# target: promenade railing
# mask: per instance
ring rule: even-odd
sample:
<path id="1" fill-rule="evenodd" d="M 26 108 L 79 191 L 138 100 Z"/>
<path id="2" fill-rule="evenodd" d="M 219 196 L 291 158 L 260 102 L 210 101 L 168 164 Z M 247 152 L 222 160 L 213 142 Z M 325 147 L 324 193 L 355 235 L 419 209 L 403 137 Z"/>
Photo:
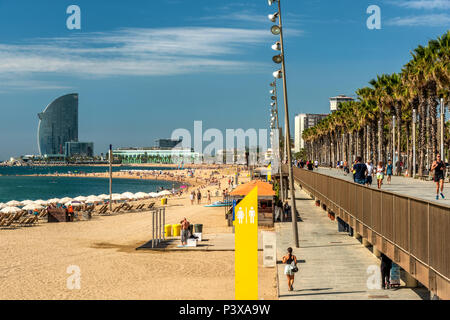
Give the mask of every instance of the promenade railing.
<path id="1" fill-rule="evenodd" d="M 429 201 L 387 191 L 381 191 L 338 178 L 294 167 L 294 179 L 328 210 L 332 212 L 352 227 L 356 233 L 389 257 L 413 277 L 442 299 L 450 299 L 450 206 L 433 203 Z"/>

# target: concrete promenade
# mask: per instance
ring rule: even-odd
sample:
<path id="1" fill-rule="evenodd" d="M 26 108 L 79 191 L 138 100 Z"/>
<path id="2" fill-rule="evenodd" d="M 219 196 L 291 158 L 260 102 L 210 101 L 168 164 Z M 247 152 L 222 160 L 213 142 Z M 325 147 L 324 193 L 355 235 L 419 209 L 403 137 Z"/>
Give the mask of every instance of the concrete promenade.
<path id="1" fill-rule="evenodd" d="M 297 186 L 296 191 L 296 204 L 303 221 L 298 223 L 300 248 L 295 248 L 292 242 L 292 223 L 276 223 L 277 239 L 277 266 L 279 289 L 279 299 L 284 300 L 376 300 L 384 299 L 401 300 L 418 300 L 424 298 L 429 298 L 428 291 L 424 289 L 414 289 L 404 288 L 385 290 L 368 288 L 368 282 L 372 284 L 378 275 L 380 262 L 374 255 L 357 240 L 345 233 L 339 233 L 337 229 L 337 223 L 328 218 L 326 212 L 319 207 L 315 206 L 315 202 Z M 284 272 L 285 265 L 281 263 L 282 256 L 286 253 L 287 247 L 292 247 L 299 262 L 299 271 L 296 275 L 293 291 L 288 291 L 287 281 Z"/>
<path id="2" fill-rule="evenodd" d="M 436 201 L 436 184 L 432 181 L 427 181 L 399 176 L 393 176 L 390 186 L 387 182 L 387 178 L 385 176 L 381 190 L 388 191 L 421 199 L 450 206 L 450 184 L 444 184 L 444 193 L 445 199 L 440 198 Z M 323 174 L 339 178 L 350 181 L 353 181 L 353 177 L 351 173 L 345 176 L 342 170 L 327 168 L 321 168 L 313 171 Z M 372 188 L 377 188 L 377 184 L 376 177 L 373 178 Z"/>

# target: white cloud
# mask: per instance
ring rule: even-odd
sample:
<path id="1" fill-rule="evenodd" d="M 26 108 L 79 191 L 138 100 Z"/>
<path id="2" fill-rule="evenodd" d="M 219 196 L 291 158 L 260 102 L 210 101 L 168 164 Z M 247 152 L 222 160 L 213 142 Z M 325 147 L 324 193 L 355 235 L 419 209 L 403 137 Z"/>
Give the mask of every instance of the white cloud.
<path id="1" fill-rule="evenodd" d="M 442 13 L 443 14 L 436 14 L 422 15 L 402 17 L 398 17 L 391 19 L 387 21 L 387 25 L 398 26 L 412 26 L 425 27 L 444 27 L 450 25 L 450 15 Z"/>
<path id="2" fill-rule="evenodd" d="M 450 9 L 450 0 L 404 0 L 402 1 L 392 1 L 391 3 L 396 5 L 399 6 L 412 9 L 424 9 L 428 10 L 441 9 Z"/>
<path id="3" fill-rule="evenodd" d="M 239 60 L 234 57 L 248 49 L 261 43 L 270 42 L 270 32 L 266 30 L 255 30 L 232 28 L 189 27 L 191 28 L 140 29 L 124 29 L 108 33 L 90 33 L 69 37 L 36 39 L 18 44 L 0 44 L 0 74 L 13 74 L 23 80 L 24 75 L 45 74 L 68 75 L 94 77 L 127 75 L 136 76 L 154 76 L 209 72 L 242 72 L 260 66 L 260 64 L 243 60 L 244 55 L 239 55 Z"/>

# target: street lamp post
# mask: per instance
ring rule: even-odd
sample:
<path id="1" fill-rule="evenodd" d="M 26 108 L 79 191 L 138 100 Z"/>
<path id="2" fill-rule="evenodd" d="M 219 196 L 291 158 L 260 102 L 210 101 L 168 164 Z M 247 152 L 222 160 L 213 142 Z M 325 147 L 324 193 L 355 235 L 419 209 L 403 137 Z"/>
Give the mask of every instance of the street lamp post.
<path id="1" fill-rule="evenodd" d="M 281 201 L 285 202 L 284 201 L 283 183 L 282 166 L 282 152 L 280 146 L 281 146 L 280 141 L 281 143 L 281 136 L 280 134 L 281 132 L 279 124 L 278 107 L 278 99 L 276 83 L 276 78 L 272 84 L 271 82 L 271 86 L 273 87 L 275 99 L 273 103 L 274 103 L 275 108 L 276 126 L 277 137 L 275 137 L 279 140 L 277 141 L 278 147 L 278 154 L 279 160 L 278 165 L 278 169 L 280 177 L 280 189 L 279 193 Z"/>
<path id="2" fill-rule="evenodd" d="M 440 150 L 441 158 L 442 160 L 443 158 L 445 163 L 444 149 L 444 129 L 445 115 L 445 111 L 444 100 L 442 97 L 440 100 L 440 133 L 441 131 L 440 138 Z"/>
<path id="3" fill-rule="evenodd" d="M 289 172 L 289 184 L 291 195 L 291 210 L 294 246 L 299 247 L 298 234 L 297 215 L 293 174 L 292 159 L 290 144 L 290 130 L 289 117 L 288 104 L 285 61 L 284 42 L 282 21 L 281 0 L 268 0 L 269 5 L 273 5 L 273 2 L 278 2 L 278 12 L 273 15 L 269 15 L 269 19 L 273 22 L 277 17 L 279 24 L 272 27 L 271 31 L 275 35 L 279 34 L 280 38 L 280 42 L 279 47 L 281 54 L 273 59 L 275 63 L 281 62 L 282 67 L 281 72 L 283 80 L 284 102 L 285 121 L 287 161 Z M 277 74 L 279 77 L 279 71 L 273 75 Z"/>
<path id="4" fill-rule="evenodd" d="M 414 178 L 416 174 L 416 109 L 413 109 L 412 118 L 412 133 L 413 151 L 413 162 L 412 167 L 413 165 L 412 172 L 412 177 Z"/>

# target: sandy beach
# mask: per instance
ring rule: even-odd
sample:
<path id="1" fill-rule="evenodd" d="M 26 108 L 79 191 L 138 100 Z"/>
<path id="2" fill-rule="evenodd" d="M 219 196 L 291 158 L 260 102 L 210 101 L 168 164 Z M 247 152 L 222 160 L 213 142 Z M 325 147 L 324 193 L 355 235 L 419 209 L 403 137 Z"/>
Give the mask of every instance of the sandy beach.
<path id="1" fill-rule="evenodd" d="M 151 236 L 152 215 L 147 212 L 136 212 L 107 216 L 94 215 L 91 221 L 51 224 L 41 221 L 37 226 L 0 230 L 1 245 L 0 250 L 1 261 L 0 268 L 0 299 L 193 299 L 234 299 L 234 251 L 216 252 L 200 252 L 196 251 L 174 252 L 135 251 L 135 249 L 149 240 Z M 166 211 L 166 223 L 178 223 L 184 216 L 192 223 L 200 223 L 204 225 L 204 236 L 233 232 L 225 220 L 223 208 L 205 208 L 206 198 L 201 205 L 191 205 L 188 195 L 184 194 L 181 198 L 170 198 Z M 266 300 L 276 299 L 277 294 L 275 269 L 259 267 L 259 297 Z M 69 266 L 78 266 L 81 274 L 81 289 L 67 289 L 67 280 L 72 275 L 66 272 Z M 197 170 L 196 176 L 208 177 L 211 172 Z M 209 189 L 214 193 L 218 186 L 205 187 L 201 189 L 203 195 Z M 224 177 L 221 182 L 225 187 L 228 176 L 223 172 Z M 260 252 L 260 265 L 262 265 L 262 253 Z M 212 201 L 222 199 L 213 197 Z"/>

